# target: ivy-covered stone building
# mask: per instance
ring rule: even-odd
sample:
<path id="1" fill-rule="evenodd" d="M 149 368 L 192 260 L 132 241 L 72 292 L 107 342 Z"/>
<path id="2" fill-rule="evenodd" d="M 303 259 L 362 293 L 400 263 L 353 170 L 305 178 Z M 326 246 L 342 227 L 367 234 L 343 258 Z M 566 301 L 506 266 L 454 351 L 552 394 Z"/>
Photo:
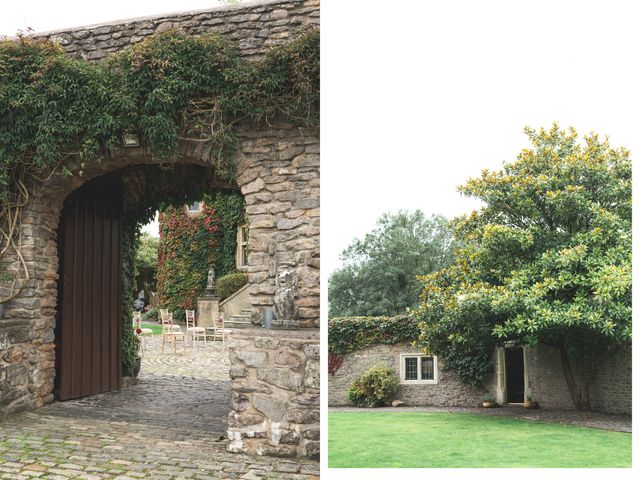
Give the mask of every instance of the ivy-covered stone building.
<path id="1" fill-rule="evenodd" d="M 328 386 L 328 401 L 330 406 L 343 406 L 350 405 L 347 392 L 352 382 L 370 368 L 380 365 L 388 367 L 400 378 L 400 386 L 396 398 L 411 406 L 460 407 L 477 407 L 481 402 L 481 397 L 487 393 L 495 398 L 499 405 L 521 404 L 528 398 L 537 402 L 541 408 L 564 409 L 573 409 L 574 405 L 563 373 L 559 351 L 551 346 L 539 345 L 535 348 L 507 345 L 495 349 L 491 357 L 492 372 L 483 387 L 473 387 L 463 382 L 453 370 L 447 369 L 444 361 L 413 346 L 406 336 L 418 336 L 418 330 L 414 321 L 406 317 L 396 317 L 395 319 L 377 318 L 368 319 L 369 324 L 385 323 L 384 332 L 373 325 L 364 332 L 342 339 L 346 346 L 340 345 L 349 352 L 330 355 Z M 631 347 L 618 349 L 596 359 L 589 388 L 592 410 L 620 414 L 631 414 L 632 386 L 632 364 Z M 330 321 L 330 350 L 337 345 L 331 339 L 339 329 Z M 387 326 L 394 323 L 408 324 L 409 328 Z M 340 319 L 341 322 L 358 322 L 358 319 Z"/>

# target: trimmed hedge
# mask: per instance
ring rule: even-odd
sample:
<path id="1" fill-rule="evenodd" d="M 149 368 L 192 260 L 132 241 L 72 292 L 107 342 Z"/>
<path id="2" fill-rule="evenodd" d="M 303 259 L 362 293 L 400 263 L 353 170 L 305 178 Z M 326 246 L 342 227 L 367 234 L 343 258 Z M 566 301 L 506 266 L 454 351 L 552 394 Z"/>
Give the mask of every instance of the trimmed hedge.
<path id="1" fill-rule="evenodd" d="M 362 407 L 381 407 L 389 404 L 393 399 L 399 387 L 400 380 L 393 370 L 385 366 L 378 365 L 368 370 L 354 381 L 351 385 L 347 393 L 349 399 L 354 405 Z"/>
<path id="2" fill-rule="evenodd" d="M 247 284 L 248 280 L 247 274 L 243 272 L 232 272 L 217 279 L 215 283 L 215 294 L 219 296 L 223 300 L 229 297 L 242 287 Z"/>
<path id="3" fill-rule="evenodd" d="M 409 315 L 400 315 L 393 317 L 341 317 L 330 319 L 328 332 L 329 352 L 334 355 L 341 355 L 368 347 L 375 344 L 393 344 L 411 342 L 417 340 L 420 334 L 420 330 L 418 326 L 418 321 Z"/>

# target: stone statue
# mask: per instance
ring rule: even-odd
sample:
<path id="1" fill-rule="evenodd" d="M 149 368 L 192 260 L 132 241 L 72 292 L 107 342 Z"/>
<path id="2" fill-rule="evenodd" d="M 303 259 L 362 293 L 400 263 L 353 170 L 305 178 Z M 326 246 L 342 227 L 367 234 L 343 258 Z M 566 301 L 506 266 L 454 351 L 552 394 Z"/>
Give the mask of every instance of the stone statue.
<path id="1" fill-rule="evenodd" d="M 136 311 L 140 311 L 144 308 L 145 304 L 144 297 L 145 297 L 144 290 L 141 290 L 139 293 L 137 298 L 134 302 L 134 308 Z"/>
<path id="2" fill-rule="evenodd" d="M 215 272 L 214 268 L 210 268 L 208 271 L 207 282 L 206 290 L 213 291 L 215 286 Z"/>
<path id="3" fill-rule="evenodd" d="M 279 267 L 279 270 L 276 279 L 277 284 L 274 299 L 276 318 L 275 326 L 287 328 L 297 328 L 297 316 L 298 312 L 295 303 L 295 299 L 297 296 L 297 278 L 293 268 L 286 266 Z"/>

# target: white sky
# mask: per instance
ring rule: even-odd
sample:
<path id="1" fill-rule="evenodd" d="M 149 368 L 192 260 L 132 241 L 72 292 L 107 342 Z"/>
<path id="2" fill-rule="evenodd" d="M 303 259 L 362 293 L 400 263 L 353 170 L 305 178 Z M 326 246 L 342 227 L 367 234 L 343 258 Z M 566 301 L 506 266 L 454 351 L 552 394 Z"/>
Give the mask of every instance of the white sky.
<path id="1" fill-rule="evenodd" d="M 221 0 L 145 0 L 141 1 L 123 0 L 92 1 L 64 0 L 49 1 L 37 0 L 23 0 L 14 2 L 8 0 L 4 0 L 0 7 L 0 35 L 14 36 L 18 29 L 25 30 L 28 26 L 38 31 L 46 31 L 113 21 L 117 20 L 183 11 L 204 9 L 222 5 Z"/>
<path id="2" fill-rule="evenodd" d="M 478 206 L 474 201 L 460 197 L 454 189 L 483 168 L 496 169 L 528 145 L 523 126 L 549 127 L 554 120 L 585 133 L 591 130 L 610 136 L 611 143 L 638 152 L 639 140 L 638 16 L 637 2 L 606 1 L 600 2 L 543 1 L 529 2 L 410 2 L 386 4 L 383 8 L 368 8 L 369 2 L 324 2 L 322 14 L 322 262 L 325 275 L 339 266 L 338 255 L 354 239 L 372 229 L 377 218 L 384 212 L 420 208 L 428 214 L 460 215 Z"/>

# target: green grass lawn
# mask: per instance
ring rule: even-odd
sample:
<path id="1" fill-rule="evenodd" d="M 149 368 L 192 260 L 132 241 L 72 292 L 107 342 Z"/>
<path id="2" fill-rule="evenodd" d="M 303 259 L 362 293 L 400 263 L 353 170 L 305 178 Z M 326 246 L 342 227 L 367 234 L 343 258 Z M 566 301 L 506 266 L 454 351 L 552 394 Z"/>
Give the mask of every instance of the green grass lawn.
<path id="1" fill-rule="evenodd" d="M 397 412 L 399 413 L 365 412 L 341 413 L 329 413 L 329 467 L 379 468 L 472 467 L 631 467 L 631 434 L 566 425 L 549 424 L 532 421 L 468 414 Z"/>
<path id="2" fill-rule="evenodd" d="M 162 332 L 162 326 L 159 324 L 142 322 L 141 324 L 142 328 L 149 328 L 153 330 L 153 334 L 156 335 L 160 335 Z"/>

